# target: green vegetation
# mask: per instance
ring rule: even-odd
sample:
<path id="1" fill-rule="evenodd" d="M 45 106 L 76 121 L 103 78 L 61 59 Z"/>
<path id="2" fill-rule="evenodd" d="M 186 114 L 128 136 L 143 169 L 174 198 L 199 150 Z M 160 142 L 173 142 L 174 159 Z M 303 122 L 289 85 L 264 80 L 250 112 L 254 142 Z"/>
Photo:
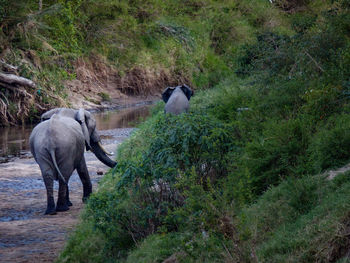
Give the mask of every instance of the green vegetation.
<path id="1" fill-rule="evenodd" d="M 102 92 L 98 94 L 102 99 L 104 101 L 110 101 L 111 99 L 109 94 L 104 92 Z"/>
<path id="2" fill-rule="evenodd" d="M 13 52 L 6 57 L 13 63 L 23 58 L 23 50 L 34 50 L 41 62 L 41 68 L 31 65 L 24 67 L 21 75 L 38 79 L 44 92 L 51 89 L 54 82 L 56 94 L 64 94 L 62 80 L 76 77 L 74 65 L 78 58 L 91 59 L 97 54 L 105 58 L 109 65 L 118 68 L 118 77 L 138 81 L 145 79 L 164 80 L 161 85 L 185 82 L 196 88 L 196 94 L 191 100 L 191 112 L 178 116 L 163 116 L 163 102 L 156 106 L 152 116 L 119 149 L 118 166 L 105 176 L 98 189 L 91 197 L 83 213 L 81 222 L 57 262 L 161 262 L 170 257 L 177 258 L 178 262 L 346 262 L 350 247 L 349 228 L 350 203 L 349 197 L 350 183 L 349 174 L 340 175 L 331 181 L 320 175 L 330 169 L 340 167 L 350 161 L 350 96 L 350 6 L 347 0 L 322 1 L 267 0 L 215 1 L 207 0 L 141 1 L 113 0 L 83 1 L 44 1 L 43 12 L 27 12 L 37 9 L 37 1 L 21 1 L 27 4 L 13 5 L 4 0 L 0 4 L 4 16 L 12 19 L 2 19 L 2 54 L 8 46 Z M 110 99 L 108 93 L 99 93 L 104 100 Z M 141 88 L 133 94 L 147 91 Z"/>

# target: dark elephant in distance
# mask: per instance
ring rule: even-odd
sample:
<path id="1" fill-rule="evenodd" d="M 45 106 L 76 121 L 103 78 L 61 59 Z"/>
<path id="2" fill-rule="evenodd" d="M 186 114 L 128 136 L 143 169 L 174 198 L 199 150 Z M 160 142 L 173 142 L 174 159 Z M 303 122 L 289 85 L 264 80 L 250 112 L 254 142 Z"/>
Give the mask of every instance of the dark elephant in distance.
<path id="1" fill-rule="evenodd" d="M 92 191 L 92 187 L 84 156 L 84 149 L 91 150 L 101 162 L 110 167 L 114 167 L 117 163 L 109 158 L 100 143 L 100 138 L 96 129 L 96 121 L 90 113 L 82 109 L 78 110 L 63 108 L 59 108 L 48 111 L 42 115 L 42 122 L 37 125 L 33 130 L 29 139 L 31 151 L 40 168 L 47 192 L 47 208 L 45 214 L 54 214 L 58 211 L 64 211 L 68 210 L 71 203 L 69 199 L 68 181 L 74 170 L 76 169 L 83 185 L 83 201 L 85 201 Z M 53 180 L 59 180 L 59 185 L 58 198 L 56 208 L 53 195 Z"/>
<path id="2" fill-rule="evenodd" d="M 188 111 L 189 107 L 189 101 L 191 97 L 193 94 L 193 92 L 190 87 L 185 84 L 183 84 L 183 85 L 175 87 L 169 87 L 164 90 L 162 94 L 162 98 L 163 100 L 166 104 L 164 109 L 165 113 L 169 113 L 177 115 Z"/>

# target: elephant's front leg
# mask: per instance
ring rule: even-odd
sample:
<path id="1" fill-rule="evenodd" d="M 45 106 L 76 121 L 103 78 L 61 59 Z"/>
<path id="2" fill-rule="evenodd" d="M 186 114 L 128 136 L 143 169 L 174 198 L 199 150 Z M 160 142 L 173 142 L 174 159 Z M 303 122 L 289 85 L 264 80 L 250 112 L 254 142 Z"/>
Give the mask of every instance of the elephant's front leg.
<path id="1" fill-rule="evenodd" d="M 61 211 L 65 211 L 69 210 L 69 207 L 67 201 L 67 194 L 68 188 L 67 184 L 63 183 L 64 182 L 59 181 L 59 185 L 58 198 L 57 202 L 56 211 L 61 212 Z"/>
<path id="2" fill-rule="evenodd" d="M 56 214 L 53 192 L 53 180 L 50 175 L 44 174 L 43 173 L 43 178 L 45 185 L 47 193 L 47 208 L 45 214 L 53 215 Z"/>
<path id="3" fill-rule="evenodd" d="M 92 191 L 92 186 L 91 182 L 84 157 L 83 157 L 78 167 L 77 166 L 77 171 L 83 185 L 83 199 L 82 197 L 83 202 L 86 202 L 88 198 Z"/>

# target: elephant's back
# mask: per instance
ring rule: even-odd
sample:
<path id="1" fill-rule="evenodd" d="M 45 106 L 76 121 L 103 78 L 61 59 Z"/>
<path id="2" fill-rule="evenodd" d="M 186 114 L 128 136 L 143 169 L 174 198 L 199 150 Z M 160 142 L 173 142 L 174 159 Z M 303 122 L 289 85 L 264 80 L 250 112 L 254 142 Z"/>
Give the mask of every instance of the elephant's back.
<path id="1" fill-rule="evenodd" d="M 83 134 L 81 128 L 80 124 L 72 118 L 55 115 L 50 118 L 50 126 L 48 135 L 50 139 L 49 144 L 49 149 L 54 149 L 57 162 L 60 168 L 63 164 L 68 164 L 69 167 L 79 163 L 84 153 L 85 146 L 85 142 Z"/>
<path id="2" fill-rule="evenodd" d="M 30 147 L 31 151 L 35 158 L 35 153 L 39 151 L 44 145 L 47 145 L 48 139 L 47 133 L 49 125 L 48 126 L 48 121 L 43 121 L 45 122 L 41 122 L 35 126 L 31 133 L 29 140 Z"/>
<path id="3" fill-rule="evenodd" d="M 72 145 L 76 147 L 84 143 L 84 137 L 81 128 L 80 124 L 72 118 L 60 116 L 55 114 L 49 121 L 49 128 L 47 134 L 50 140 L 50 143 L 54 144 L 54 147 L 72 148 Z"/>
<path id="4" fill-rule="evenodd" d="M 165 106 L 165 112 L 168 113 L 179 114 L 183 112 L 186 112 L 189 108 L 189 102 L 186 96 L 182 91 L 181 89 L 177 88 L 173 93 L 169 99 Z"/>
<path id="5" fill-rule="evenodd" d="M 71 119 L 75 119 L 76 110 L 68 108 L 54 108 L 56 109 L 52 109 L 43 114 L 42 113 L 41 119 L 42 121 L 50 119 L 54 114 L 63 116 L 73 118 Z"/>
<path id="6" fill-rule="evenodd" d="M 77 143 L 84 143 L 83 134 L 80 127 L 79 123 L 74 120 L 70 118 L 65 117 L 61 117 L 55 114 L 51 119 L 41 122 L 35 126 L 31 134 L 29 139 L 31 150 L 39 150 L 39 148 L 47 148 L 52 147 L 74 145 Z"/>

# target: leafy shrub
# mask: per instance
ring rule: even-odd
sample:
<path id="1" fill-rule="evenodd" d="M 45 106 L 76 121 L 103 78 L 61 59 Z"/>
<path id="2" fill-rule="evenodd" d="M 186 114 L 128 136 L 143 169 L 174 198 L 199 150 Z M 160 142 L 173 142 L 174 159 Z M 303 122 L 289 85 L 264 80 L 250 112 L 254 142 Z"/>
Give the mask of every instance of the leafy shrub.
<path id="1" fill-rule="evenodd" d="M 46 22 L 49 27 L 49 35 L 52 44 L 55 49 L 60 52 L 71 52 L 79 54 L 81 53 L 81 46 L 83 37 L 81 34 L 82 32 L 77 29 L 77 24 L 76 17 L 82 15 L 78 12 L 82 1 L 78 0 L 73 1 L 58 1 L 61 5 L 60 12 L 57 13 L 50 16 L 46 16 Z"/>
<path id="2" fill-rule="evenodd" d="M 297 11 L 297 10 L 306 6 L 310 1 L 308 0 L 273 0 L 272 2 L 277 6 L 283 10 L 289 12 Z"/>
<path id="3" fill-rule="evenodd" d="M 291 25 L 296 32 L 298 33 L 302 33 L 306 31 L 314 25 L 317 17 L 315 15 L 306 13 L 296 13 L 291 19 Z"/>
<path id="4" fill-rule="evenodd" d="M 306 150 L 306 145 L 302 143 L 304 139 L 303 128 L 299 120 L 289 120 L 291 121 L 273 122 L 267 123 L 263 132 L 263 135 L 250 143 L 247 144 L 246 149 L 246 155 L 244 158 L 245 166 L 250 171 L 255 191 L 259 194 L 266 190 L 269 186 L 278 184 L 282 180 L 294 175 L 298 175 L 300 167 L 300 158 Z"/>
<path id="5" fill-rule="evenodd" d="M 270 74 L 274 74 L 277 72 L 283 71 L 294 62 L 290 52 L 286 52 L 285 48 L 291 41 L 290 37 L 284 35 L 280 35 L 272 32 L 265 32 L 257 35 L 257 42 L 253 44 L 245 45 L 242 47 L 245 51 L 239 59 L 238 57 L 238 62 L 241 67 L 235 71 L 239 74 L 249 74 L 249 72 L 263 72 L 265 71 Z"/>
<path id="6" fill-rule="evenodd" d="M 338 167 L 346 163 L 350 160 L 350 155 L 348 150 L 350 146 L 350 119 L 348 115 L 335 115 L 334 117 L 328 120 L 327 124 L 318 131 L 314 136 L 311 144 L 308 150 L 310 153 L 311 162 L 313 165 L 314 172 L 320 172 L 326 169 Z"/>
<path id="7" fill-rule="evenodd" d="M 116 184 L 106 191 L 100 191 L 91 197 L 87 209 L 92 216 L 95 227 L 101 231 L 108 239 L 107 246 L 113 255 L 121 256 L 126 255 L 122 252 L 130 249 L 133 245 L 149 235 L 157 232 L 160 227 L 172 231 L 178 229 L 175 218 L 171 219 L 171 215 L 176 215 L 169 212 L 182 206 L 187 199 L 186 192 L 187 184 L 183 190 L 176 186 L 180 181 L 188 182 L 188 178 L 192 173 L 194 184 L 202 185 L 201 190 L 210 189 L 210 185 L 215 183 L 226 175 L 229 161 L 226 157 L 227 153 L 232 150 L 234 146 L 226 130 L 222 124 L 207 116 L 187 114 L 176 116 L 157 114 L 152 121 L 154 125 L 147 129 L 148 136 L 147 145 L 143 152 L 132 153 L 133 158 L 123 158 L 115 172 L 119 179 Z M 134 149 L 124 149 L 126 150 L 125 157 L 129 155 L 128 151 L 134 151 Z"/>
<path id="8" fill-rule="evenodd" d="M 327 86 L 329 87 L 323 87 L 307 90 L 303 96 L 306 103 L 302 106 L 303 113 L 307 114 L 316 121 L 320 121 L 326 119 L 342 110 L 343 103 L 346 103 L 346 97 L 344 101 L 340 87 Z"/>

